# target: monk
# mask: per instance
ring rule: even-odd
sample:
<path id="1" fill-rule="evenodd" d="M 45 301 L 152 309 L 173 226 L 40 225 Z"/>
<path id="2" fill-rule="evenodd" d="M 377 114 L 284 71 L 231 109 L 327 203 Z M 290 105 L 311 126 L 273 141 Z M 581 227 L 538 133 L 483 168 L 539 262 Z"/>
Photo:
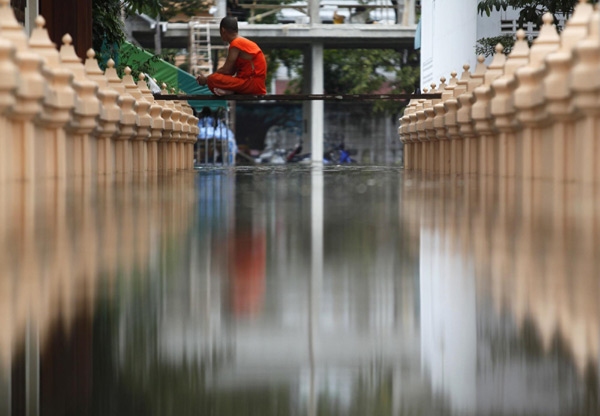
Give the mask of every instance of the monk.
<path id="1" fill-rule="evenodd" d="M 220 36 L 225 43 L 229 43 L 228 55 L 225 64 L 214 73 L 207 77 L 200 75 L 196 79 L 200 86 L 207 85 L 212 92 L 217 95 L 241 94 L 262 95 L 266 94 L 265 82 L 267 70 L 267 64 L 263 53 L 256 43 L 238 35 L 238 23 L 235 17 L 226 17 L 221 20 L 220 27 Z"/>

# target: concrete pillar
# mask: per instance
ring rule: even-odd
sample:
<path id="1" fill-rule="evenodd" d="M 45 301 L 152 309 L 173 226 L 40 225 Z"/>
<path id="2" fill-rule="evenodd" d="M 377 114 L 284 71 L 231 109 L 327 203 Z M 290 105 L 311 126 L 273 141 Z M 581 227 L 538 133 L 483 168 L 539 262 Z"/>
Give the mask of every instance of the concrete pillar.
<path id="1" fill-rule="evenodd" d="M 310 21 L 310 24 L 317 24 L 321 23 L 319 9 L 320 11 L 320 0 L 309 0 L 308 5 L 308 9 Z"/>
<path id="2" fill-rule="evenodd" d="M 404 0 L 404 10 L 402 18 L 402 24 L 406 26 L 409 25 L 414 25 L 415 23 L 415 7 L 414 0 Z"/>
<path id="3" fill-rule="evenodd" d="M 310 115 L 309 128 L 311 139 L 312 161 L 318 163 L 322 163 L 323 149 L 324 117 L 324 101 L 310 101 Z M 323 94 L 324 88 L 323 63 L 323 43 L 311 44 L 310 56 L 311 54 L 311 83 L 310 94 Z"/>
<path id="4" fill-rule="evenodd" d="M 217 8 L 215 16 L 217 19 L 221 19 L 227 15 L 227 9 L 226 0 L 217 0 L 216 2 L 216 6 Z"/>

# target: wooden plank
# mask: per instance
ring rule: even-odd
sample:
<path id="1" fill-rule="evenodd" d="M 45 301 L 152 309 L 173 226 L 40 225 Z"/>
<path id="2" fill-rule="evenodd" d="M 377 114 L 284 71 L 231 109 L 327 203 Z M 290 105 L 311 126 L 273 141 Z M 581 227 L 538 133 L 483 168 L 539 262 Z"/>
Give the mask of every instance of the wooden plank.
<path id="1" fill-rule="evenodd" d="M 218 101 L 222 100 L 233 101 L 371 101 L 378 100 L 389 101 L 405 101 L 413 99 L 441 99 L 441 94 L 345 94 L 341 95 L 337 94 L 282 94 L 260 95 L 227 95 L 223 96 L 209 95 L 164 95 L 158 94 L 154 96 L 156 100 L 206 101 Z"/>

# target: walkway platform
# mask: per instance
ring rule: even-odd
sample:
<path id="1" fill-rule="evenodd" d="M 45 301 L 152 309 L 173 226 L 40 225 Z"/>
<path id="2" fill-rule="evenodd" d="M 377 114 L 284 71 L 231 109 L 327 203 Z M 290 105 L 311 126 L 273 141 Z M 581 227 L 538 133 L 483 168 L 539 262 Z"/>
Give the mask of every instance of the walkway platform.
<path id="1" fill-rule="evenodd" d="M 311 26 L 300 24 L 256 24 L 252 25 L 240 25 L 240 34 L 258 43 L 263 49 L 284 48 L 299 48 L 313 44 L 322 42 L 325 48 L 335 49 L 344 48 L 392 49 L 401 50 L 413 46 L 416 26 L 365 24 L 320 24 Z M 164 23 L 165 30 L 162 31 L 162 46 L 166 48 L 188 48 L 190 25 L 186 23 Z M 132 35 L 143 47 L 150 48 L 154 47 L 155 30 L 150 23 L 141 19 L 128 22 Z M 211 42 L 216 45 L 222 44 L 220 39 L 218 25 L 211 25 Z"/>

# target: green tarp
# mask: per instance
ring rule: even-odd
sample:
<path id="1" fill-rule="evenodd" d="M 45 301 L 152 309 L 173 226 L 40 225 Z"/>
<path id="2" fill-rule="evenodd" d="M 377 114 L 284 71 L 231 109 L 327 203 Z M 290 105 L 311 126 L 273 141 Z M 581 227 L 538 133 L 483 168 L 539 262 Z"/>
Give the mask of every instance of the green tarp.
<path id="1" fill-rule="evenodd" d="M 212 95 L 212 92 L 205 86 L 199 86 L 194 77 L 190 74 L 163 60 L 151 60 L 152 54 L 136 47 L 128 42 L 124 42 L 120 49 L 120 57 L 125 60 L 125 64 L 131 67 L 138 68 L 142 65 L 148 62 L 150 66 L 150 75 L 159 81 L 159 85 L 164 82 L 171 86 L 177 86 L 178 89 L 189 95 Z M 224 99 L 223 101 L 189 101 L 189 104 L 197 111 L 201 111 L 203 107 L 208 107 L 212 110 L 222 107 L 227 107 L 227 103 Z"/>

